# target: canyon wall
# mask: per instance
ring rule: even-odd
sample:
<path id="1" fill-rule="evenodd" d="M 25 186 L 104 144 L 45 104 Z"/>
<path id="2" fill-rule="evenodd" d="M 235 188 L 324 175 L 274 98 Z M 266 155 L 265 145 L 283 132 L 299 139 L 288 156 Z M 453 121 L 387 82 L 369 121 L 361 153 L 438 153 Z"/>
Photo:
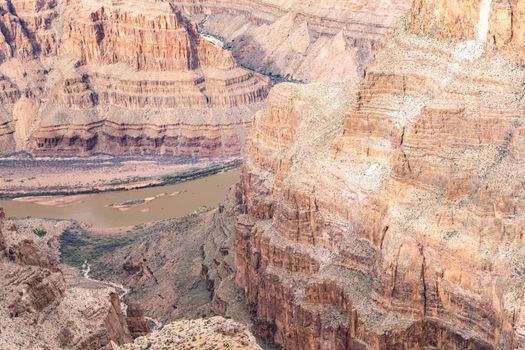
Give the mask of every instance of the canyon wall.
<path id="1" fill-rule="evenodd" d="M 398 21 L 410 8 L 412 0 L 392 0 L 377 2 L 358 0 L 344 1 L 338 0 L 322 1 L 244 0 L 240 1 L 224 0 L 175 0 L 174 5 L 183 11 L 200 19 L 204 30 L 224 40 L 232 50 L 237 60 L 244 65 L 284 78 L 306 81 L 341 81 L 361 74 L 379 39 L 394 27 Z"/>
<path id="2" fill-rule="evenodd" d="M 480 17 L 485 14 L 478 10 L 484 5 L 487 9 L 485 15 L 490 14 L 490 19 L 488 23 L 488 49 L 492 51 L 501 52 L 508 56 L 510 60 L 519 61 L 522 65 L 525 61 L 525 2 L 518 0 L 492 0 L 452 1 L 435 0 L 431 1 L 418 0 L 412 10 L 411 30 L 416 33 L 434 35 L 442 38 L 461 39 L 472 38 L 476 36 Z"/>
<path id="3" fill-rule="evenodd" d="M 234 157 L 239 155 L 249 119 L 254 112 L 261 108 L 267 94 L 269 79 L 237 66 L 231 54 L 199 35 L 196 26 L 166 2 L 148 1 L 125 1 L 56 0 L 39 1 L 8 0 L 0 6 L 2 39 L 0 46 L 0 152 L 27 151 L 38 155 L 109 153 L 117 154 L 164 153 L 190 157 Z"/>
<path id="4" fill-rule="evenodd" d="M 243 287 L 258 334 L 288 349 L 520 349 L 525 346 L 523 242 L 524 216 L 523 118 L 525 114 L 525 70 L 521 63 L 521 47 L 511 48 L 516 44 L 496 45 L 492 34 L 498 31 L 500 1 L 420 1 L 415 3 L 410 21 L 380 42 L 380 49 L 366 69 L 364 78 L 338 84 L 280 84 L 271 90 L 266 110 L 257 112 L 245 150 L 245 161 L 237 196 L 243 212 L 237 221 L 236 253 L 237 283 Z M 522 1 L 508 2 L 508 9 L 519 14 Z"/>
<path id="5" fill-rule="evenodd" d="M 111 343 L 122 344 L 133 341 L 128 325 L 129 321 L 123 313 L 119 297 L 113 288 L 80 277 L 60 266 L 52 249 L 53 241 L 30 233 L 32 237 L 19 231 L 16 225 L 3 226 L 4 214 L 0 209 L 0 286 L 3 294 L 0 300 L 0 321 L 2 328 L 0 335 L 0 347 L 7 350 L 14 349 L 70 349 L 89 350 L 112 349 Z"/>

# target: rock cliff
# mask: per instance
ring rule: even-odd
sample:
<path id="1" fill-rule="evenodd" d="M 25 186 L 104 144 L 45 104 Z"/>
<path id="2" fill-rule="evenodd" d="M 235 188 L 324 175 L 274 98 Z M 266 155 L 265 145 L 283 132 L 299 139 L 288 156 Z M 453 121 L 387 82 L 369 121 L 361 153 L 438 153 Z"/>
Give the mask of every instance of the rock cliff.
<path id="1" fill-rule="evenodd" d="M 32 237 L 8 228 L 2 228 L 3 212 L 0 212 L 0 287 L 1 291 L 0 306 L 0 320 L 2 327 L 0 334 L 0 348 L 8 350 L 13 349 L 75 349 L 88 350 L 111 349 L 111 342 L 123 344 L 132 340 L 121 306 L 118 294 L 114 290 L 96 282 L 82 278 L 71 271 L 65 270 L 58 264 L 54 254 L 54 249 L 43 243 L 44 238 Z M 47 240 L 49 245 L 53 241 Z"/>
<path id="2" fill-rule="evenodd" d="M 357 0 L 344 1 L 340 0 L 319 1 L 247 0 L 236 1 L 228 0 L 175 0 L 174 4 L 189 14 L 200 16 L 203 28 L 208 32 L 223 39 L 232 50 L 235 56 L 240 63 L 267 73 L 304 81 L 341 81 L 361 74 L 380 37 L 387 33 L 410 8 L 412 0 L 391 0 L 376 2 Z"/>
<path id="3" fill-rule="evenodd" d="M 503 20 L 502 8 L 521 17 L 523 1 L 471 1 L 417 1 L 404 26 L 380 42 L 377 54 L 367 67 L 363 79 L 341 84 L 278 85 L 271 91 L 266 111 L 257 112 L 246 148 L 243 172 L 237 195 L 243 211 L 237 222 L 236 254 L 237 282 L 243 287 L 259 334 L 290 349 L 522 349 L 525 345 L 523 242 L 524 219 L 523 120 L 525 113 L 525 72 L 519 34 L 503 46 L 496 35 L 511 24 L 517 34 L 521 25 Z"/>
<path id="4" fill-rule="evenodd" d="M 444 1 L 440 0 L 427 1 L 417 0 L 411 14 L 412 19 L 411 30 L 417 33 L 427 33 L 441 38 L 462 39 L 472 38 L 478 35 L 480 29 L 488 31 L 487 45 L 489 50 L 503 53 L 513 60 L 525 63 L 525 5 L 523 1 L 515 0 Z M 478 27 L 482 22 L 484 15 L 487 20 L 485 28 Z M 478 11 L 484 7 L 486 11 Z"/>
<path id="5" fill-rule="evenodd" d="M 49 0 L 43 1 L 7 0 L 0 4 L 0 103 L 0 152 L 27 151 L 37 154 L 86 154 L 101 152 L 117 154 L 136 153 L 165 153 L 194 157 L 219 157 L 238 156 L 250 116 L 259 109 L 267 94 L 269 80 L 256 73 L 239 68 L 231 54 L 202 37 L 194 24 L 164 1 L 131 1 Z"/>

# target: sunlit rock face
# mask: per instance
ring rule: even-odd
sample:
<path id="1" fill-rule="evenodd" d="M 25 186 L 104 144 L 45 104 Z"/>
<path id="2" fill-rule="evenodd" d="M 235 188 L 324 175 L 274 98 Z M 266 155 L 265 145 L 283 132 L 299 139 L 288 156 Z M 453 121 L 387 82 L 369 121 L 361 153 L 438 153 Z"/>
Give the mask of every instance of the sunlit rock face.
<path id="1" fill-rule="evenodd" d="M 521 63 L 525 62 L 525 2 L 518 0 L 484 0 L 454 1 L 434 0 L 430 1 L 418 0 L 413 8 L 411 15 L 412 19 L 411 30 L 416 33 L 435 35 L 441 38 L 462 39 L 471 39 L 477 36 L 481 32 L 488 33 L 487 46 L 489 50 L 505 54 L 509 59 Z"/>
<path id="2" fill-rule="evenodd" d="M 179 320 L 167 325 L 160 330 L 156 331 L 151 334 L 137 339 L 131 344 L 127 344 L 118 348 L 120 350 L 141 350 L 145 348 L 153 350 L 176 349 L 207 349 L 211 348 L 219 350 L 262 350 L 253 336 L 246 327 L 231 320 L 218 316 L 205 319 Z"/>
<path id="3" fill-rule="evenodd" d="M 90 350 L 111 349 L 113 344 L 123 344 L 132 341 L 132 335 L 126 321 L 126 315 L 123 313 L 119 297 L 115 290 L 97 282 L 72 275 L 71 271 L 64 271 L 57 261 L 51 249 L 52 239 L 37 236 L 32 233 L 28 235 L 18 231 L 17 225 L 3 225 L 4 215 L 0 208 L 0 287 L 2 291 L 0 302 L 0 321 L 2 328 L 0 335 L 0 349 L 38 349 L 42 348 Z M 134 322 L 140 321 L 140 317 L 135 317 Z"/>
<path id="4" fill-rule="evenodd" d="M 269 80 L 261 75 L 239 68 L 231 54 L 200 36 L 195 25 L 165 2 L 149 1 L 24 1 L 12 0 L 0 4 L 1 25 L 0 48 L 0 152 L 27 151 L 37 154 L 86 154 L 101 152 L 117 154 L 160 153 L 199 157 L 224 157 L 239 156 L 249 119 L 266 98 Z"/>
<path id="5" fill-rule="evenodd" d="M 244 213 L 238 218 L 236 245 L 237 283 L 244 288 L 259 334 L 290 349 L 517 349 L 525 347 L 524 316 L 522 310 L 525 273 L 523 268 L 524 188 L 523 118 L 525 114 L 525 70 L 519 63 L 520 47 L 493 44 L 500 2 L 417 1 L 408 19 L 396 32 L 381 41 L 379 50 L 367 68 L 363 79 L 340 84 L 280 85 L 271 90 L 267 109 L 256 114 L 245 152 L 245 162 L 237 196 Z M 510 2 L 508 8 L 519 12 L 520 1 Z"/>
<path id="6" fill-rule="evenodd" d="M 410 8 L 412 0 L 365 1 L 361 0 L 330 0 L 326 1 L 272 0 L 239 1 L 229 0 L 176 0 L 172 3 L 185 13 L 193 15 L 201 19 L 203 29 L 225 40 L 239 62 L 262 71 L 285 77 L 308 82 L 317 81 L 340 81 L 361 75 L 380 38 L 392 29 Z"/>

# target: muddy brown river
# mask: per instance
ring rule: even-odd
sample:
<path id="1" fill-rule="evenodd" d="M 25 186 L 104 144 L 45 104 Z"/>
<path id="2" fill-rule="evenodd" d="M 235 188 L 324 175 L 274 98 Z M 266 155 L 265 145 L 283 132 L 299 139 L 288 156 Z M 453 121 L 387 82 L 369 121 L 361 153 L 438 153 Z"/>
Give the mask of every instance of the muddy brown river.
<path id="1" fill-rule="evenodd" d="M 183 216 L 193 212 L 203 206 L 210 207 L 215 207 L 223 201 L 230 187 L 238 181 L 240 174 L 240 169 L 234 169 L 209 176 L 172 185 L 124 191 L 119 191 L 66 196 L 39 196 L 0 200 L 0 207 L 3 207 L 7 217 L 25 217 L 63 219 L 74 219 L 91 225 L 98 228 L 112 228 L 129 226 Z"/>

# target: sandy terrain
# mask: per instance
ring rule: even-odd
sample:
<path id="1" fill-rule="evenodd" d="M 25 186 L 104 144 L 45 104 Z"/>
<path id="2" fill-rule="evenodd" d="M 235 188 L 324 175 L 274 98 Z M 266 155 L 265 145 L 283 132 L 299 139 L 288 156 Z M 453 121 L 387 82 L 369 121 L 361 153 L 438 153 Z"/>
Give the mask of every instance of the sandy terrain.
<path id="1" fill-rule="evenodd" d="M 115 189 L 128 189 L 144 187 L 165 182 L 169 178 L 197 172 L 235 162 L 237 158 L 230 158 L 213 161 L 197 161 L 187 158 L 164 156 L 119 157 L 99 156 L 84 158 L 37 158 L 24 155 L 20 156 L 0 158 L 0 197 L 14 197 L 22 195 L 43 194 L 77 193 L 95 191 L 105 191 Z M 57 197 L 51 199 L 38 197 L 39 204 L 56 206 L 70 204 L 83 198 L 76 196 L 67 198 Z M 29 198 L 23 200 L 32 201 L 36 199 Z"/>

